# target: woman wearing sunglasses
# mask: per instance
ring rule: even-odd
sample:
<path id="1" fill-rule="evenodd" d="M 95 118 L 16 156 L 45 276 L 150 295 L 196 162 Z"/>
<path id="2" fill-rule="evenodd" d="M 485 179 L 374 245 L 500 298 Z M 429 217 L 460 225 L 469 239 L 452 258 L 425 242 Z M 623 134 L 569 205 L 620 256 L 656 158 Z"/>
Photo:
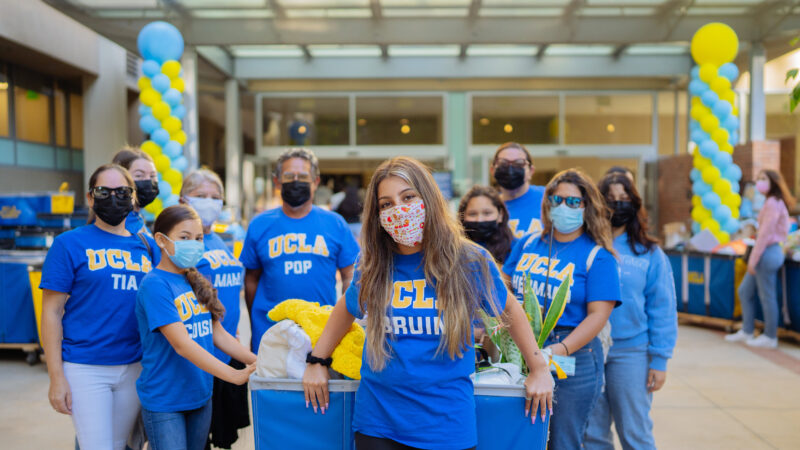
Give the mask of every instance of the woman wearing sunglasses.
<path id="1" fill-rule="evenodd" d="M 142 352 L 134 309 L 139 283 L 152 266 L 149 248 L 157 248 L 152 238 L 133 234 L 126 229 L 125 221 L 135 202 L 135 184 L 128 171 L 116 164 L 107 164 L 98 168 L 90 177 L 87 203 L 96 216 L 94 222 L 59 235 L 48 252 L 43 268 L 41 286 L 43 290 L 42 339 L 50 378 L 49 399 L 55 411 L 72 416 L 80 446 L 83 450 L 104 449 L 123 449 L 140 410 L 135 382 L 140 373 Z"/>
<path id="2" fill-rule="evenodd" d="M 590 178 L 579 170 L 571 169 L 557 174 L 546 187 L 542 211 L 543 233 L 531 236 L 515 245 L 502 270 L 512 279 L 512 289 L 522 301 L 526 275 L 530 276 L 531 286 L 546 311 L 562 282 L 571 282 L 564 313 L 545 343 L 554 355 L 575 357 L 575 374 L 556 382 L 553 416 L 551 420 L 549 448 L 555 450 L 581 448 L 590 414 L 600 395 L 603 382 L 603 356 L 602 347 L 597 335 L 605 325 L 613 308 L 620 300 L 620 288 L 617 262 L 613 255 L 611 233 L 606 202 Z"/>

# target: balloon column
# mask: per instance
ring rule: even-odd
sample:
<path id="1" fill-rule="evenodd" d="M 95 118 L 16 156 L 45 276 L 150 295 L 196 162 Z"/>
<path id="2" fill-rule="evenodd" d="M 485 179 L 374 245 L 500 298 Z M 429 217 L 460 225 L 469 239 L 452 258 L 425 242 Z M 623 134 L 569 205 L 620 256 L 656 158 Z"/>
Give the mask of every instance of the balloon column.
<path id="1" fill-rule="evenodd" d="M 183 103 L 184 80 L 181 78 L 182 70 L 179 60 L 184 50 L 184 41 L 178 29 L 169 23 L 159 21 L 148 24 L 142 28 L 137 39 L 138 50 L 144 59 L 142 66 L 143 76 L 137 81 L 140 89 L 140 127 L 149 139 L 141 144 L 141 149 L 152 157 L 158 172 L 159 184 L 159 197 L 145 208 L 145 216 L 150 220 L 154 219 L 164 208 L 178 203 L 179 194 L 183 180 L 183 172 L 187 169 L 188 163 L 183 153 L 183 146 L 187 140 L 187 135 L 182 129 L 182 120 L 187 111 Z"/>
<path id="2" fill-rule="evenodd" d="M 738 38 L 730 27 L 721 23 L 710 23 L 698 29 L 691 42 L 691 54 L 697 65 L 692 70 L 689 88 L 691 103 L 690 139 L 696 144 L 691 175 L 693 186 L 692 208 L 693 231 L 709 230 L 723 244 L 729 242 L 731 234 L 739 230 L 739 207 L 741 203 L 739 188 L 742 172 L 732 159 L 734 145 L 738 142 L 739 112 L 735 102 L 736 97 L 731 87 L 739 74 L 737 66 L 732 63 L 738 51 Z"/>

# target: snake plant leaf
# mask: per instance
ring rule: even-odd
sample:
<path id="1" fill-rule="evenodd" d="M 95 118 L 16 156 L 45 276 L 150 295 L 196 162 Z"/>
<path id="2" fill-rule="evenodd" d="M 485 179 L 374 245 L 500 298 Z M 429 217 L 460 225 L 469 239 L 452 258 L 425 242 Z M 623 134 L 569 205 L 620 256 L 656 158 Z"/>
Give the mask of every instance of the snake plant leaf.
<path id="1" fill-rule="evenodd" d="M 564 311 L 566 304 L 566 297 L 570 290 L 570 286 L 572 278 L 570 273 L 559 287 L 549 308 L 546 314 L 542 330 L 537 342 L 540 348 L 542 348 L 547 338 L 554 328 Z"/>
<path id="2" fill-rule="evenodd" d="M 542 316 L 540 303 L 532 287 L 529 273 L 526 273 L 525 276 L 523 293 L 524 295 L 523 307 L 530 321 L 534 336 L 539 336 L 542 328 Z"/>

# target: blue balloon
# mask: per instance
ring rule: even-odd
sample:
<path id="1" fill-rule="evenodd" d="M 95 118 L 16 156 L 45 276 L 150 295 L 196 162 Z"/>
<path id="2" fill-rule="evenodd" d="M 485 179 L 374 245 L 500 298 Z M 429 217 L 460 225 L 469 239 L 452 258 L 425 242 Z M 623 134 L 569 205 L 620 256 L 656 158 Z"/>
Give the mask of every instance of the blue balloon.
<path id="1" fill-rule="evenodd" d="M 720 100 L 718 95 L 715 91 L 708 90 L 702 94 L 701 97 L 702 102 L 705 106 L 709 108 L 713 108 L 718 101 Z"/>
<path id="2" fill-rule="evenodd" d="M 183 152 L 182 147 L 178 141 L 171 140 L 163 147 L 163 151 L 170 159 L 174 159 L 182 155 Z"/>
<path id="3" fill-rule="evenodd" d="M 702 203 L 704 207 L 713 212 L 714 212 L 717 207 L 721 204 L 721 200 L 718 194 L 712 191 L 710 191 L 702 195 Z"/>
<path id="4" fill-rule="evenodd" d="M 719 67 L 718 71 L 718 75 L 726 78 L 733 83 L 738 77 L 739 73 L 738 67 L 734 64 L 729 62 Z"/>
<path id="5" fill-rule="evenodd" d="M 703 157 L 709 158 L 713 158 L 717 153 L 721 152 L 717 143 L 709 139 L 701 142 L 698 146 L 700 153 Z"/>
<path id="6" fill-rule="evenodd" d="M 731 191 L 738 194 L 740 193 L 740 186 L 738 180 L 737 182 L 731 181 Z"/>
<path id="7" fill-rule="evenodd" d="M 724 172 L 727 168 L 733 161 L 732 157 L 728 152 L 719 151 L 713 155 L 712 162 L 721 172 Z"/>
<path id="8" fill-rule="evenodd" d="M 732 106 L 728 101 L 724 100 L 719 100 L 712 106 L 712 111 L 715 116 L 721 120 L 731 115 L 732 110 Z"/>
<path id="9" fill-rule="evenodd" d="M 168 132 L 162 128 L 158 128 L 158 129 L 152 132 L 150 138 L 163 149 L 163 147 L 170 141 L 170 137 Z"/>
<path id="10" fill-rule="evenodd" d="M 154 131 L 160 127 L 160 122 L 151 115 L 145 115 L 140 118 L 139 124 L 142 131 L 147 134 L 151 134 Z"/>
<path id="11" fill-rule="evenodd" d="M 738 220 L 733 218 L 731 218 L 722 224 L 721 228 L 725 231 L 731 234 L 738 232 L 740 228 L 740 224 Z"/>
<path id="12" fill-rule="evenodd" d="M 148 105 L 140 104 L 138 108 L 138 111 L 140 116 L 151 115 L 151 109 Z"/>
<path id="13" fill-rule="evenodd" d="M 690 132 L 693 132 L 698 130 L 702 130 L 701 125 L 697 121 L 692 119 L 691 121 L 690 119 L 689 128 Z"/>
<path id="14" fill-rule="evenodd" d="M 143 61 L 142 67 L 142 71 L 145 76 L 152 79 L 153 77 L 161 72 L 160 64 L 157 61 L 150 59 Z"/>
<path id="15" fill-rule="evenodd" d="M 178 104 L 171 109 L 171 115 L 177 118 L 182 120 L 185 116 L 186 112 L 186 107 L 182 104 Z"/>
<path id="16" fill-rule="evenodd" d="M 166 200 L 162 200 L 164 207 L 174 206 L 175 205 L 179 203 L 179 196 L 176 194 L 171 194 Z"/>
<path id="17" fill-rule="evenodd" d="M 701 179 L 701 173 L 697 168 L 693 168 L 690 173 L 690 179 L 694 182 Z"/>
<path id="18" fill-rule="evenodd" d="M 699 80 L 694 80 L 690 82 L 689 87 L 689 91 L 691 95 L 701 97 L 705 92 L 709 90 L 709 86 L 702 81 L 698 79 Z"/>
<path id="19" fill-rule="evenodd" d="M 172 88 L 168 88 L 164 94 L 162 98 L 166 102 L 172 107 L 174 107 L 180 104 L 182 100 L 182 94 L 176 89 Z"/>
<path id="20" fill-rule="evenodd" d="M 739 134 L 737 130 L 733 130 L 735 131 L 729 132 L 729 142 L 732 146 L 736 146 L 739 142 Z"/>
<path id="21" fill-rule="evenodd" d="M 737 186 L 742 177 L 742 172 L 740 167 L 736 164 L 732 164 L 727 167 L 723 173 L 724 178 L 728 179 L 730 181 L 734 181 Z"/>
<path id="22" fill-rule="evenodd" d="M 171 166 L 175 169 L 182 172 L 186 170 L 188 166 L 188 161 L 185 156 L 180 156 L 178 157 L 172 161 Z"/>
<path id="23" fill-rule="evenodd" d="M 176 27 L 169 23 L 161 21 L 155 21 L 144 26 L 137 37 L 137 46 L 141 56 L 147 60 L 151 59 L 156 61 L 161 64 L 168 60 L 179 60 L 184 50 L 184 41 L 180 32 Z"/>
<path id="24" fill-rule="evenodd" d="M 141 211 L 146 222 L 153 222 L 155 219 L 155 215 L 143 209 Z"/>
<path id="25" fill-rule="evenodd" d="M 699 145 L 704 142 L 708 140 L 711 140 L 709 134 L 704 131 L 701 129 L 692 132 L 690 137 L 692 142 L 695 142 L 695 144 Z"/>
<path id="26" fill-rule="evenodd" d="M 172 188 L 170 184 L 164 180 L 160 180 L 158 184 L 159 188 L 159 193 L 158 197 L 162 199 L 162 202 L 167 200 L 172 193 Z"/>
<path id="27" fill-rule="evenodd" d="M 696 80 L 699 79 L 699 73 L 700 67 L 697 65 L 696 65 L 691 69 L 690 73 L 692 80 Z"/>
<path id="28" fill-rule="evenodd" d="M 712 188 L 706 183 L 702 180 L 699 180 L 693 183 L 693 193 L 701 197 L 708 193 L 712 191 Z"/>
<path id="29" fill-rule="evenodd" d="M 170 88 L 170 80 L 165 74 L 159 73 L 153 77 L 152 82 L 152 87 L 157 91 L 163 94 L 163 93 L 167 92 Z"/>
<path id="30" fill-rule="evenodd" d="M 713 211 L 712 217 L 720 224 L 725 224 L 728 220 L 732 218 L 732 213 L 730 209 L 727 205 L 719 204 Z"/>
<path id="31" fill-rule="evenodd" d="M 738 117 L 732 115 L 728 115 L 723 124 L 723 127 L 730 132 L 731 132 L 735 131 L 739 129 L 739 121 Z"/>

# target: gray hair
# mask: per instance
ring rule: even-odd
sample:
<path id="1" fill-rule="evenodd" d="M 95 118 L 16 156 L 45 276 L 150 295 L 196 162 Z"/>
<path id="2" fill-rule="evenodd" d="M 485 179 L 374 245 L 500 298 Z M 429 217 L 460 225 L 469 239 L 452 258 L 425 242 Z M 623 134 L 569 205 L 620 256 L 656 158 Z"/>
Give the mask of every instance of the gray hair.
<path id="1" fill-rule="evenodd" d="M 276 163 L 276 167 L 274 172 L 276 177 L 280 179 L 282 164 L 286 161 L 292 158 L 299 158 L 308 161 L 311 166 L 311 174 L 314 179 L 318 178 L 320 176 L 318 159 L 312 151 L 306 148 L 301 148 L 289 148 L 282 153 L 278 158 Z"/>
<path id="2" fill-rule="evenodd" d="M 180 194 L 181 196 L 185 196 L 199 187 L 203 182 L 210 182 L 218 187 L 220 195 L 224 197 L 224 186 L 222 181 L 216 173 L 206 168 L 201 168 L 193 171 L 184 178 Z"/>

